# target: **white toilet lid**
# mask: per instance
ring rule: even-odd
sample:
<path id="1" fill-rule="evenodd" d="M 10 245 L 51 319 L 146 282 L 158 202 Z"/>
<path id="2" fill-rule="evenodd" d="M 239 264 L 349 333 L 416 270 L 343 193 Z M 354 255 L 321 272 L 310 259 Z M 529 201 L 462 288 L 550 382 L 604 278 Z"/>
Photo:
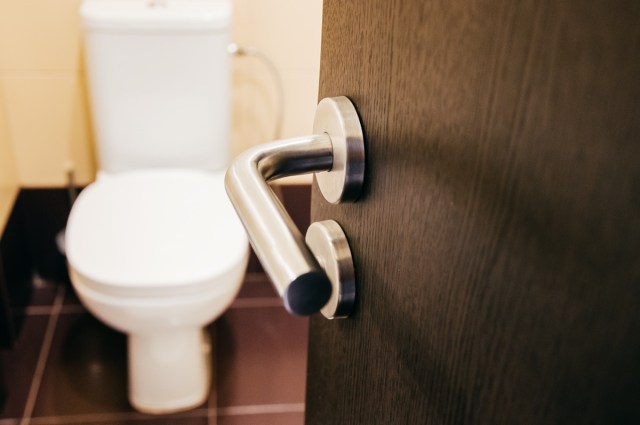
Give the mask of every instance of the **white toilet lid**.
<path id="1" fill-rule="evenodd" d="M 166 289 L 176 286 L 205 283 L 238 267 L 244 267 L 248 248 L 246 234 L 225 192 L 224 185 L 224 174 L 181 169 L 177 170 L 147 170 L 100 176 L 97 181 L 82 191 L 72 209 L 66 231 L 66 251 L 69 264 L 75 271 L 97 284 L 125 288 L 161 287 Z"/>

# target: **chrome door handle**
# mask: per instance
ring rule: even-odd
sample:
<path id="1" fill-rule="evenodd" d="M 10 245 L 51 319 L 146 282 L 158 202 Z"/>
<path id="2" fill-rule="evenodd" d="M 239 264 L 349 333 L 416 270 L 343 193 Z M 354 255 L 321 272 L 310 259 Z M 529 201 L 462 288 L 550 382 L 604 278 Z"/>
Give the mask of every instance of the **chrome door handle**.
<path id="1" fill-rule="evenodd" d="M 318 105 L 315 116 L 313 135 L 304 137 L 276 141 L 255 147 L 238 156 L 228 170 L 225 179 L 226 190 L 245 228 L 254 250 L 289 312 L 296 315 L 309 315 L 321 311 L 328 318 L 348 317 L 355 301 L 355 278 L 349 245 L 343 231 L 338 224 L 331 220 L 311 224 L 305 240 L 267 183 L 282 177 L 301 174 L 314 173 L 321 191 L 329 202 L 336 203 L 357 200 L 364 180 L 365 158 L 363 133 L 355 107 L 347 97 L 324 98 Z"/>

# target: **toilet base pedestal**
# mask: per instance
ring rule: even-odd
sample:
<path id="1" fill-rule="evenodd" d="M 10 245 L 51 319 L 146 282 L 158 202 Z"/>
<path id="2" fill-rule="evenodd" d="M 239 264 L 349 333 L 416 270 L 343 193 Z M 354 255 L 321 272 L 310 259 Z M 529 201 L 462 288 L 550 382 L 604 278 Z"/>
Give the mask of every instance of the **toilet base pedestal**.
<path id="1" fill-rule="evenodd" d="M 133 407 L 142 412 L 153 414 L 162 414 L 191 409 L 203 403 L 208 396 L 211 383 L 211 344 L 209 336 L 203 329 L 189 329 L 164 330 L 149 334 L 129 334 L 128 339 L 129 377 L 129 399 Z"/>

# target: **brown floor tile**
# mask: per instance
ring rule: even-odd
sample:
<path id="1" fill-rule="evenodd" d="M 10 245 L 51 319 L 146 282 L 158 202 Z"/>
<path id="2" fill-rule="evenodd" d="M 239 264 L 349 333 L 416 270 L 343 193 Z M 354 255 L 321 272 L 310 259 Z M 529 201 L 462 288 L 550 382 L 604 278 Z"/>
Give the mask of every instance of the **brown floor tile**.
<path id="1" fill-rule="evenodd" d="M 47 281 L 40 279 L 34 286 L 32 292 L 31 298 L 29 304 L 31 306 L 49 306 L 53 305 L 54 300 L 60 285 L 52 281 Z"/>
<path id="2" fill-rule="evenodd" d="M 248 263 L 247 268 L 247 273 L 264 273 L 264 270 L 261 264 L 252 248 L 250 248 L 250 254 Z"/>
<path id="3" fill-rule="evenodd" d="M 7 397 L 0 414 L 0 418 L 19 418 L 23 413 L 38 359 L 42 342 L 45 334 L 49 318 L 47 315 L 37 316 L 26 316 L 17 341 L 11 350 L 2 350 L 2 365 L 4 369 L 4 375 Z"/>
<path id="4" fill-rule="evenodd" d="M 81 303 L 76 294 L 71 284 L 70 283 L 65 293 L 64 304 L 67 305 L 80 305 Z"/>
<path id="5" fill-rule="evenodd" d="M 202 425 L 215 423 L 214 418 L 207 419 L 207 410 L 202 408 L 179 414 L 160 417 L 145 415 L 135 412 L 127 402 L 126 336 L 109 328 L 87 313 L 72 312 L 73 298 L 67 297 L 63 311 L 70 311 L 59 316 L 33 413 L 32 425 L 96 424 Z M 217 394 L 213 393 L 208 403 L 212 406 L 243 406 L 300 403 L 304 403 L 308 320 L 288 315 L 282 307 L 245 308 L 236 306 L 228 311 L 210 328 L 215 341 Z M 1 418 L 19 418 L 22 413 L 49 316 L 44 314 L 29 316 L 21 339 L 15 349 L 4 353 L 5 377 L 11 392 L 0 417 L 0 425 L 11 425 Z M 223 413 L 217 423 L 290 424 L 301 424 L 303 414 L 298 412 L 246 414 L 242 411 L 229 415 Z M 248 278 L 243 288 L 243 298 L 248 301 L 263 299 L 279 300 L 269 281 L 264 275 L 257 274 Z"/>
<path id="6" fill-rule="evenodd" d="M 197 416 L 148 417 L 142 418 L 138 416 L 125 414 L 113 415 L 104 415 L 71 416 L 63 417 L 41 418 L 36 418 L 31 421 L 29 425 L 139 425 L 209 425 L 209 421 L 206 414 Z"/>
<path id="7" fill-rule="evenodd" d="M 303 184 L 302 185 L 296 184 L 294 185 L 280 185 L 279 187 L 278 196 L 281 200 L 291 218 L 303 235 L 305 234 L 310 224 L 311 212 L 310 213 L 311 203 L 311 185 Z"/>
<path id="8" fill-rule="evenodd" d="M 245 276 L 245 280 L 238 295 L 238 298 L 277 298 L 279 297 L 273 286 L 273 285 L 265 273 L 249 273 Z"/>
<path id="9" fill-rule="evenodd" d="M 290 316 L 281 306 L 270 308 L 240 308 L 228 310 L 215 324 L 216 334 L 216 355 L 217 405 L 222 406 L 262 405 L 284 403 L 304 403 L 305 394 L 308 323 L 308 319 Z"/>
<path id="10" fill-rule="evenodd" d="M 107 327 L 88 313 L 60 314 L 33 415 L 35 422 L 51 423 L 52 417 L 62 416 L 63 423 L 85 423 L 84 414 L 88 418 L 99 418 L 105 415 L 115 415 L 106 423 L 117 424 L 133 421 L 145 423 L 162 425 L 181 422 L 184 418 L 189 418 L 189 424 L 199 424 L 191 412 L 161 417 L 137 413 L 130 405 L 127 399 L 127 367 L 126 336 Z M 117 419 L 125 422 L 114 422 Z"/>
<path id="11" fill-rule="evenodd" d="M 92 422 L 91 425 L 138 425 L 136 424 L 145 425 L 208 425 L 210 421 L 205 417 L 196 418 L 186 417 L 178 417 L 176 418 L 154 418 L 139 420 L 140 419 L 122 420 L 110 420 L 102 422 Z"/>
<path id="12" fill-rule="evenodd" d="M 87 313 L 81 314 L 60 314 L 33 414 L 34 417 L 82 414 L 127 412 L 132 411 L 127 400 L 126 357 L 126 339 L 124 335 L 108 328 Z"/>
<path id="13" fill-rule="evenodd" d="M 221 416 L 217 418 L 217 425 L 298 425 L 304 425 L 304 412 L 296 412 L 294 413 L 286 413 L 264 414 L 249 415 L 229 416 Z"/>

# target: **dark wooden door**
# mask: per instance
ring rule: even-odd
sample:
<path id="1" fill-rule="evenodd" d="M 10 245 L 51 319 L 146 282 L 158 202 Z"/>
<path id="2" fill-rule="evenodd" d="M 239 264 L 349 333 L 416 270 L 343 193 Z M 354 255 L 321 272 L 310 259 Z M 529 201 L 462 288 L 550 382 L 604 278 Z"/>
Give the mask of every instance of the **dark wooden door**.
<path id="1" fill-rule="evenodd" d="M 368 163 L 366 187 L 358 204 L 329 206 L 314 186 L 312 220 L 335 219 L 344 227 L 354 253 L 359 297 L 353 317 L 343 321 L 311 320 L 306 422 L 310 425 L 357 424 L 640 424 L 640 1 L 568 0 L 475 1 L 455 0 L 388 0 L 366 1 L 324 0 L 320 98 L 347 94 L 357 106 L 366 130 Z"/>

